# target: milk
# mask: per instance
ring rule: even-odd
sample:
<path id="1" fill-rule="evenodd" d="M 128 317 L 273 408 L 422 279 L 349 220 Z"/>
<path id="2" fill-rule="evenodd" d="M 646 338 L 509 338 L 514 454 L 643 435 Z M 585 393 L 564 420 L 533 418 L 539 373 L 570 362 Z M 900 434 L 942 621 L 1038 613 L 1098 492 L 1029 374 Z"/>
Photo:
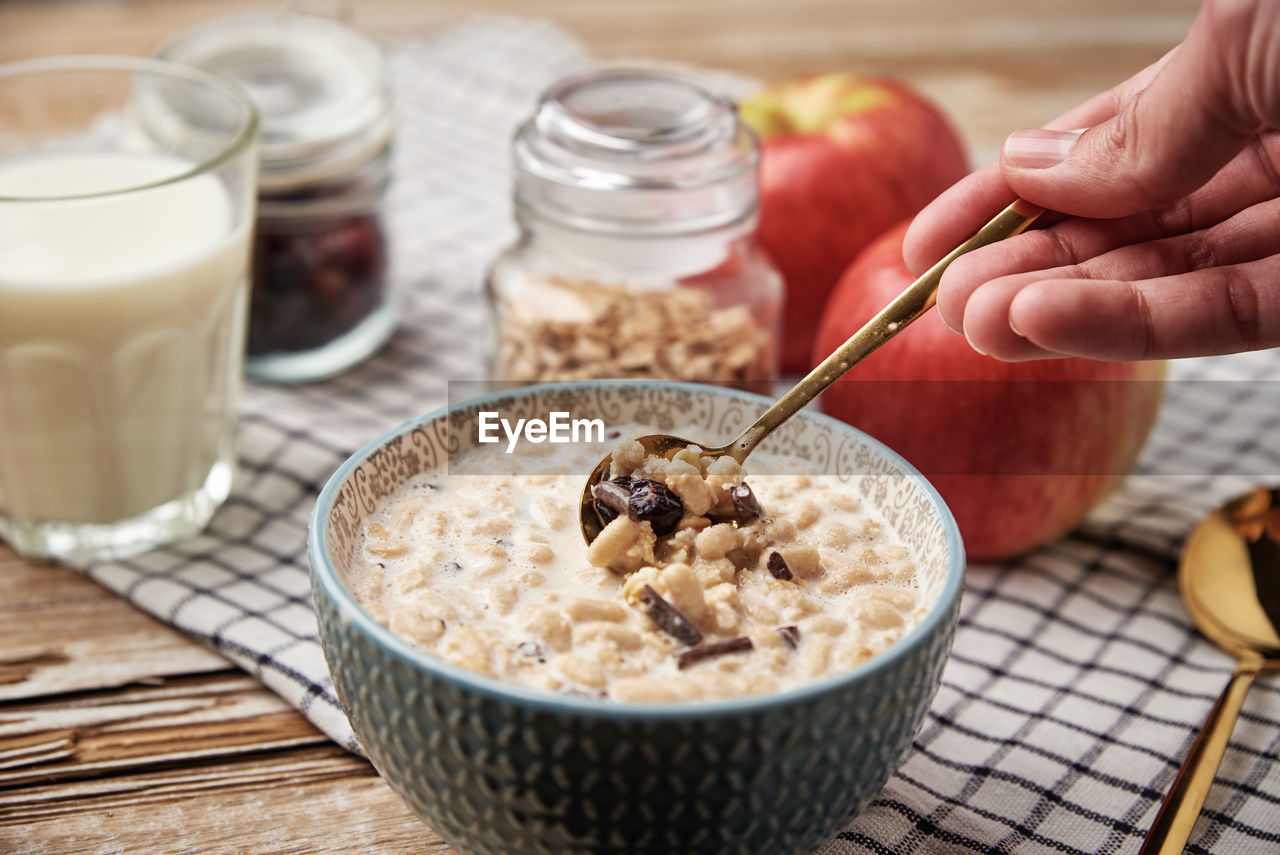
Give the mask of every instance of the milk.
<path id="1" fill-rule="evenodd" d="M 210 174 L 125 193 L 112 192 L 164 181 L 192 167 L 169 157 L 84 153 L 0 160 L 0 514 L 10 520 L 105 523 L 129 518 L 196 492 L 218 466 L 230 471 L 245 312 L 248 235 L 243 216 L 238 227 L 229 195 Z"/>

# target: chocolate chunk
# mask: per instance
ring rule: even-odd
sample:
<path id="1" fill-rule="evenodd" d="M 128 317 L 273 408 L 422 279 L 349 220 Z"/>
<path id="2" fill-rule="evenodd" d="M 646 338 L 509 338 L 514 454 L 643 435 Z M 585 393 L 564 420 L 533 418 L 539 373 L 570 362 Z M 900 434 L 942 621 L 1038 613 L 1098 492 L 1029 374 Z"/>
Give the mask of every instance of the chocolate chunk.
<path id="1" fill-rule="evenodd" d="M 747 651 L 753 649 L 753 645 L 749 637 L 740 636 L 729 640 L 696 646 L 684 651 L 677 655 L 677 668 L 682 670 L 693 664 L 708 658 L 712 658 L 731 653 Z"/>
<path id="2" fill-rule="evenodd" d="M 678 641 L 688 646 L 698 645 L 702 640 L 702 634 L 682 612 L 659 594 L 650 585 L 645 585 L 639 596 L 648 616 L 659 628 Z"/>
<path id="3" fill-rule="evenodd" d="M 761 507 L 751 488 L 744 482 L 730 489 L 730 496 L 735 512 L 735 520 L 739 525 L 744 525 L 753 521 L 762 515 Z"/>
<path id="4" fill-rule="evenodd" d="M 767 569 L 775 578 L 783 581 L 787 581 L 793 579 L 793 574 L 789 569 L 783 556 L 777 551 L 772 551 L 769 555 L 767 561 Z"/>
<path id="5" fill-rule="evenodd" d="M 626 476 L 610 481 L 604 481 L 591 487 L 594 500 L 594 505 L 603 525 L 607 525 L 621 513 L 628 512 L 631 495 L 631 489 L 632 479 Z"/>
<path id="6" fill-rule="evenodd" d="M 683 502 L 665 485 L 656 481 L 645 479 L 638 479 L 632 482 L 628 511 L 630 518 L 637 522 L 649 521 L 656 536 L 664 536 L 674 531 L 684 514 Z"/>
<path id="7" fill-rule="evenodd" d="M 793 625 L 777 627 L 776 631 L 786 646 L 793 650 L 798 647 L 800 634 L 797 626 Z"/>

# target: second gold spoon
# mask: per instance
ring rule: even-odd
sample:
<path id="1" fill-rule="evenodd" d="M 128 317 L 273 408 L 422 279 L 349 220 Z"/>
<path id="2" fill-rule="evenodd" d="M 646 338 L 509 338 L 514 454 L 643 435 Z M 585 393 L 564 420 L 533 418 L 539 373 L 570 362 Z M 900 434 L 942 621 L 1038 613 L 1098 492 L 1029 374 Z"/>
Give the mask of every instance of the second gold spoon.
<path id="1" fill-rule="evenodd" d="M 1022 200 L 1016 200 L 968 239 L 930 268 L 766 411 L 736 439 L 723 446 L 707 448 L 693 441 L 669 435 L 657 434 L 637 438 L 648 455 L 664 456 L 691 445 L 700 445 L 705 456 L 730 456 L 740 463 L 770 434 L 863 359 L 900 332 L 934 305 L 939 282 L 945 269 L 960 255 L 1020 233 L 1043 213 L 1043 209 Z M 585 541 L 589 544 L 598 536 L 603 527 L 592 488 L 608 477 L 612 458 L 608 455 L 594 468 L 580 497 L 580 524 Z"/>
<path id="2" fill-rule="evenodd" d="M 1182 598 L 1193 621 L 1206 637 L 1237 660 L 1235 670 L 1190 749 L 1144 841 L 1139 855 L 1181 855 L 1189 839 L 1228 745 L 1232 730 L 1248 689 L 1261 670 L 1280 668 L 1280 491 L 1260 487 L 1232 501 L 1205 518 L 1186 540 L 1179 564 L 1178 581 Z"/>

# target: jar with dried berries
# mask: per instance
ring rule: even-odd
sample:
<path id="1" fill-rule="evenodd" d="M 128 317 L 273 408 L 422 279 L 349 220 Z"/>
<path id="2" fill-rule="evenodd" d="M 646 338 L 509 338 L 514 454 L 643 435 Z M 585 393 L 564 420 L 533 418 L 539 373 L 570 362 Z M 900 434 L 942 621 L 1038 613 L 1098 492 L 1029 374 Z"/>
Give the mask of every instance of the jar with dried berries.
<path id="1" fill-rule="evenodd" d="M 491 265 L 487 285 L 492 324 L 490 374 L 495 381 L 522 382 L 600 378 L 665 378 L 766 389 L 776 376 L 776 346 L 782 294 L 782 279 L 756 245 L 758 144 L 727 99 L 683 73 L 647 68 L 605 68 L 559 81 L 545 93 L 532 117 L 520 127 L 514 139 L 515 213 L 521 236 Z"/>
<path id="2" fill-rule="evenodd" d="M 399 311 L 389 276 L 388 242 L 381 209 L 390 178 L 390 151 L 393 123 L 390 94 L 382 52 L 371 40 L 335 19 L 287 12 L 218 18 L 181 34 L 159 50 L 161 56 L 214 71 L 244 85 L 260 112 L 261 144 L 257 215 L 251 271 L 252 283 L 248 323 L 246 373 L 254 379 L 278 382 L 306 382 L 338 374 L 375 351 L 393 332 Z"/>

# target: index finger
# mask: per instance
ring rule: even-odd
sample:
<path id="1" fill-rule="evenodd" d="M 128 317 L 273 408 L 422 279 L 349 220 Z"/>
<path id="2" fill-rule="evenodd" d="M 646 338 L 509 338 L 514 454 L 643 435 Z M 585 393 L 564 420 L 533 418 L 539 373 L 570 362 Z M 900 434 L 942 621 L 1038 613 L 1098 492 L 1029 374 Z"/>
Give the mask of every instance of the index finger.
<path id="1" fill-rule="evenodd" d="M 997 212 L 1012 202 L 1016 196 L 1003 179 L 999 164 L 992 164 L 967 176 L 946 190 L 917 214 L 908 228 L 903 245 L 904 260 L 912 274 L 918 276 L 970 236 Z"/>

